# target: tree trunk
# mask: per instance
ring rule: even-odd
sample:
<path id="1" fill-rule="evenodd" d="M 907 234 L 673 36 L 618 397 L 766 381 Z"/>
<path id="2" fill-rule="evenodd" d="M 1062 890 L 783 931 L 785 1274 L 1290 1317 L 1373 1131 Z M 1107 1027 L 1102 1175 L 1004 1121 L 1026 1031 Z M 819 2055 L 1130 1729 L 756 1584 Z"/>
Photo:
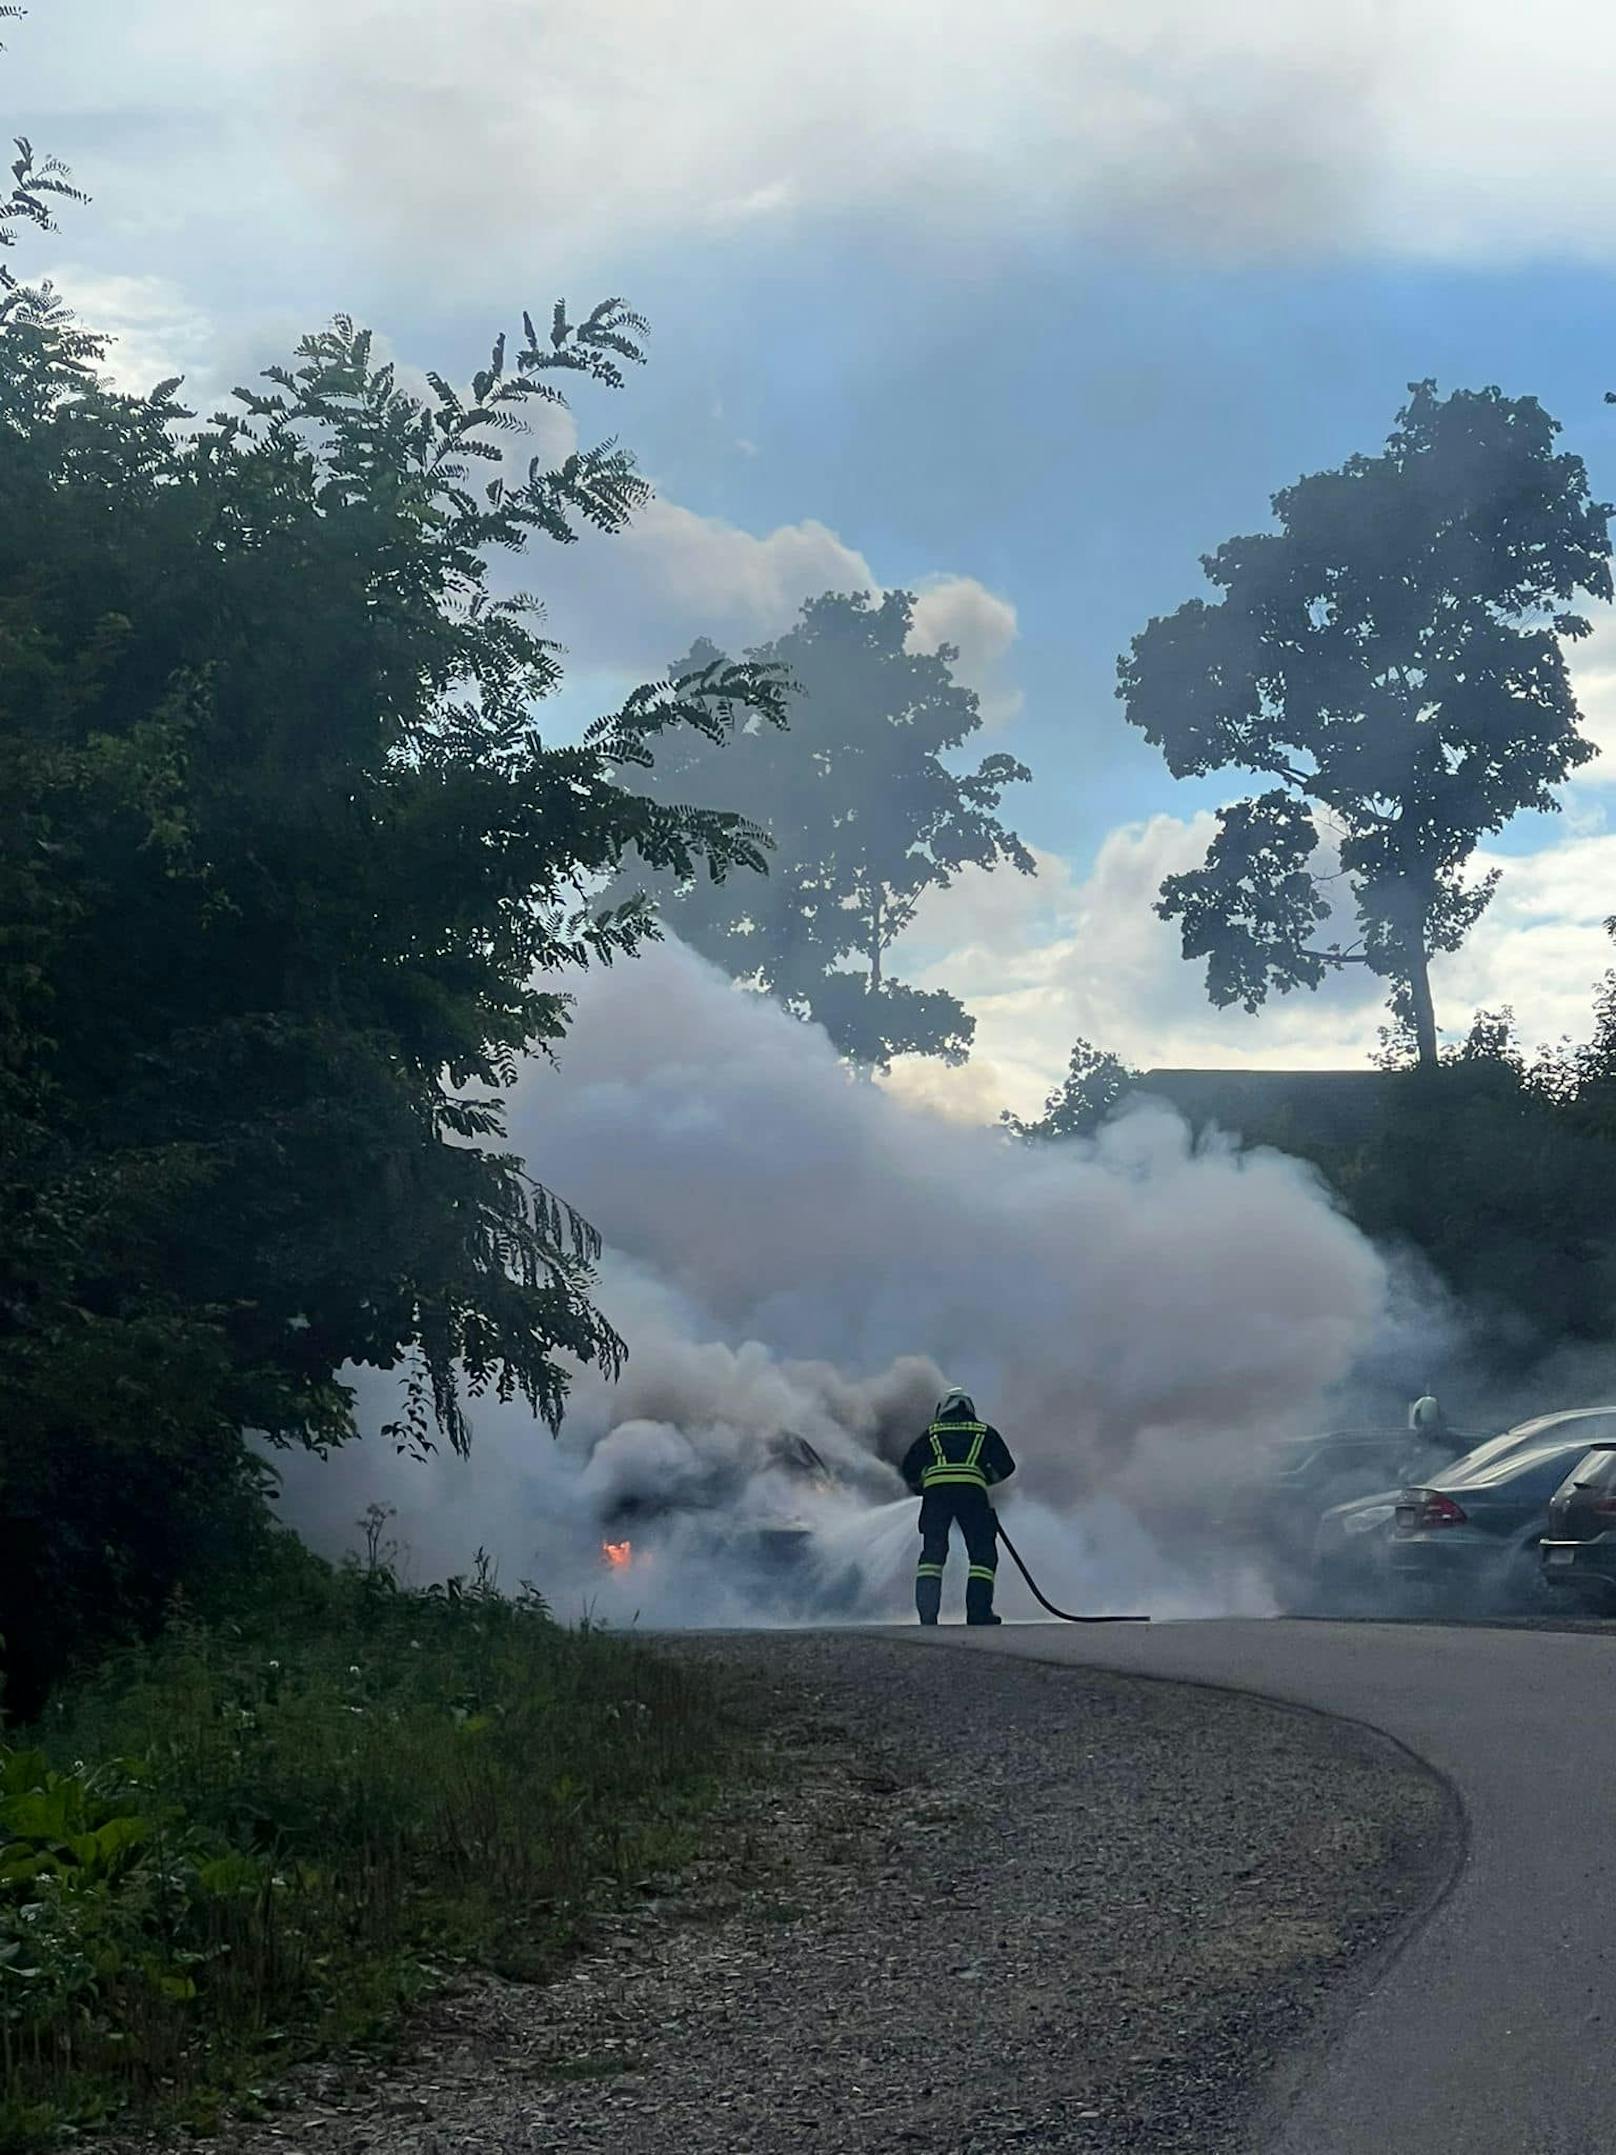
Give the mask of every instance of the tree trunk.
<path id="1" fill-rule="evenodd" d="M 1411 941 L 1408 947 L 1408 973 L 1411 1007 L 1416 1039 L 1418 1063 L 1421 1068 L 1436 1068 L 1439 1062 L 1436 1023 L 1429 979 L 1429 958 L 1422 939 Z"/>

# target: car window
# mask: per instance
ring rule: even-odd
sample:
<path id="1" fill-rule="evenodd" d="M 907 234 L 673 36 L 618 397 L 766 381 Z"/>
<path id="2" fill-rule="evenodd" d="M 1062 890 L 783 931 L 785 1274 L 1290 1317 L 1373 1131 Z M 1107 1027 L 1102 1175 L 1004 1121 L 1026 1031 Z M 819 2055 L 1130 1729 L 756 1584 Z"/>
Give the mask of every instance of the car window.
<path id="1" fill-rule="evenodd" d="M 1573 1467 L 1572 1476 L 1578 1484 L 1593 1488 L 1607 1489 L 1616 1486 L 1616 1449 L 1601 1449 L 1587 1452 Z"/>
<path id="2" fill-rule="evenodd" d="M 1556 1489 L 1587 1449 L 1584 1439 L 1568 1442 L 1562 1437 L 1558 1442 L 1540 1442 L 1487 1459 L 1479 1467 L 1474 1464 L 1477 1455 L 1460 1465 L 1468 1470 L 1461 1474 L 1456 1468 L 1442 1476 L 1439 1487 L 1456 1492 L 1507 1488 L 1526 1495 L 1539 1483 L 1548 1491 Z"/>
<path id="3" fill-rule="evenodd" d="M 1363 1463 L 1373 1460 L 1389 1440 L 1371 1433 L 1343 1432 L 1294 1443 L 1278 1460 L 1279 1476 L 1288 1485 L 1309 1488 L 1340 1474 L 1357 1471 Z"/>
<path id="4" fill-rule="evenodd" d="M 1491 1460 L 1514 1452 L 1530 1441 L 1541 1425 L 1533 1422 L 1485 1441 L 1453 1461 L 1452 1474 L 1467 1473 Z"/>
<path id="5" fill-rule="evenodd" d="M 1590 1447 L 1616 1442 L 1616 1412 L 1582 1413 L 1566 1419 L 1563 1432 L 1568 1438 L 1576 1437 Z"/>
<path id="6" fill-rule="evenodd" d="M 1444 1478 L 1444 1487 L 1462 1478 L 1469 1483 L 1475 1474 L 1490 1462 L 1514 1455 L 1544 1441 L 1580 1442 L 1586 1447 L 1600 1441 L 1616 1440 L 1616 1411 L 1572 1410 L 1532 1418 L 1478 1445 L 1454 1461 Z"/>

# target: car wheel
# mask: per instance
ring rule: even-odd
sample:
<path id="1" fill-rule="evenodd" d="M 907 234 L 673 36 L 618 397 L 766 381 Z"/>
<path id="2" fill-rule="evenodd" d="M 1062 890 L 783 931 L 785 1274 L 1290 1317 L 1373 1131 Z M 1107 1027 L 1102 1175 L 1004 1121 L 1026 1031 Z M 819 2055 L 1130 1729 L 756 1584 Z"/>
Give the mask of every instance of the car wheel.
<path id="1" fill-rule="evenodd" d="M 1557 1589 L 1551 1588 L 1544 1579 L 1541 1560 L 1536 1542 L 1532 1542 L 1516 1552 L 1506 1573 L 1505 1594 L 1508 1607 L 1517 1613 L 1539 1615 L 1563 1612 L 1565 1604 Z"/>
<path id="2" fill-rule="evenodd" d="M 1551 1603 L 1563 1608 L 1569 1606 L 1582 1615 L 1607 1618 L 1616 1616 L 1616 1582 L 1591 1573 L 1567 1588 L 1550 1590 Z"/>

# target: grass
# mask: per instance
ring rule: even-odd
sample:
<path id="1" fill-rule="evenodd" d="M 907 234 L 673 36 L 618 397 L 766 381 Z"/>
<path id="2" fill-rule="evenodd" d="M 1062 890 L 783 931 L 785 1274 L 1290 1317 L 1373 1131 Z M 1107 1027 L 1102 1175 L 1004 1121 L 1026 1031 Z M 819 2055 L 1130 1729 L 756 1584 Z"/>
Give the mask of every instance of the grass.
<path id="1" fill-rule="evenodd" d="M 120 1655 L 53 1704 L 41 1726 L 0 1750 L 0 2150 L 21 2155 L 72 2131 L 134 2114 L 202 2126 L 290 2059 L 385 2031 L 405 2003 L 464 1963 L 540 1977 L 583 1935 L 593 1905 L 687 1859 L 734 1746 L 717 1699 L 698 1676 L 624 1640 L 556 1625 L 536 1595 L 502 1598 L 487 1579 L 406 1594 L 382 1564 L 333 1572 L 285 1536 L 250 1602 L 228 1622 L 173 1621 L 156 1643 Z"/>

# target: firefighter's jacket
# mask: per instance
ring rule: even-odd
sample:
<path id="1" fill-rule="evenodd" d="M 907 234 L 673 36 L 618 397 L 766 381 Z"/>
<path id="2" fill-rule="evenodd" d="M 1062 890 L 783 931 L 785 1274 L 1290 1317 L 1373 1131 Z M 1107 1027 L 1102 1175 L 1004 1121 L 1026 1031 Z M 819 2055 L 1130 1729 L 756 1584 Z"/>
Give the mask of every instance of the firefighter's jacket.
<path id="1" fill-rule="evenodd" d="M 899 1469 L 907 1486 L 914 1494 L 925 1495 L 935 1490 L 957 1492 L 976 1490 L 983 1494 L 1015 1472 L 1015 1463 L 1001 1434 L 990 1425 L 971 1420 L 945 1419 L 933 1422 L 911 1445 Z"/>

